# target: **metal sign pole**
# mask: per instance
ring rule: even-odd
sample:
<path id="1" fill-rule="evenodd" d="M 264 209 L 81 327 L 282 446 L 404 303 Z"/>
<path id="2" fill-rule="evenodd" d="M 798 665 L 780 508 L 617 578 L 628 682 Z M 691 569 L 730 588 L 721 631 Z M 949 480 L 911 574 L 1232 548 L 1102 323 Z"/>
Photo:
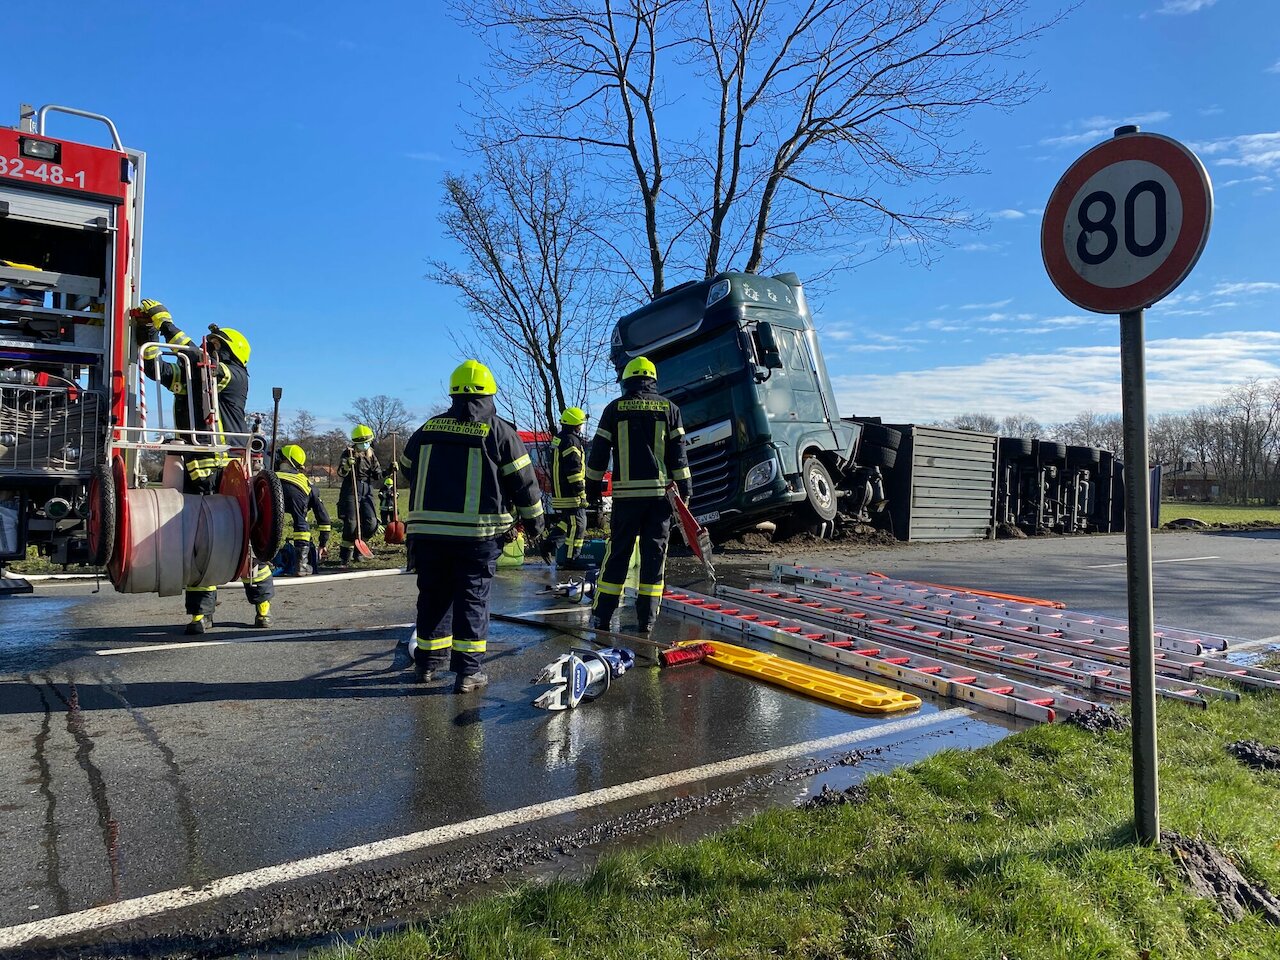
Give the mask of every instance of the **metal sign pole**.
<path id="1" fill-rule="evenodd" d="M 1135 824 L 1140 842 L 1152 846 L 1160 838 L 1158 791 L 1153 593 L 1152 583 L 1147 408 L 1144 345 L 1144 309 L 1120 314 L 1120 339 L 1124 441 L 1126 466 L 1125 495 L 1127 582 L 1131 676 L 1132 754 L 1134 782 Z"/>

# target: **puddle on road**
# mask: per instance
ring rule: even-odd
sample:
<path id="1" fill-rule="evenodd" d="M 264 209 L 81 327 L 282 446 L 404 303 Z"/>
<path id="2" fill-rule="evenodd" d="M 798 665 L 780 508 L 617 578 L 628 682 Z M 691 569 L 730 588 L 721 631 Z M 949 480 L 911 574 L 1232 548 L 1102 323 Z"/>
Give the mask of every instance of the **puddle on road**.
<path id="1" fill-rule="evenodd" d="M 70 652 L 76 633 L 67 614 L 76 605 L 83 602 L 83 598 L 67 598 L 34 595 L 0 600 L 0 673 L 22 673 L 50 667 L 72 656 L 79 656 L 81 651 Z"/>

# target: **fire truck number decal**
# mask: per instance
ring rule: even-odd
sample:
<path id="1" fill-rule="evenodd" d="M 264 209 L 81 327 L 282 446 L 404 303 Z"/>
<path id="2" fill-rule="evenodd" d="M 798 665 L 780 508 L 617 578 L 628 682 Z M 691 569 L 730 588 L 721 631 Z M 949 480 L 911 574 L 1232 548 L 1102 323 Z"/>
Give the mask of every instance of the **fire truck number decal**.
<path id="1" fill-rule="evenodd" d="M 0 176 L 7 176 L 22 179 L 35 179 L 51 185 L 85 188 L 85 174 L 83 170 L 74 172 L 66 171 L 60 166 L 45 163 L 31 164 L 24 158 L 13 158 L 0 156 Z"/>

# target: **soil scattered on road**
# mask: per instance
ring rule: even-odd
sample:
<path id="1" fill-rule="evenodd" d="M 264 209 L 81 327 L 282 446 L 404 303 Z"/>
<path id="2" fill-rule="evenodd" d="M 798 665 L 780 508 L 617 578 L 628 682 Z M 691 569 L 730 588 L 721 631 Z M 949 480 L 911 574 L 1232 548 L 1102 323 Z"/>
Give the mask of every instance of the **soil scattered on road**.
<path id="1" fill-rule="evenodd" d="M 1185 837 L 1173 832 L 1162 833 L 1161 848 L 1171 856 L 1183 877 L 1196 895 L 1214 901 L 1224 916 L 1231 921 L 1241 920 L 1249 911 L 1259 913 L 1270 923 L 1280 925 L 1280 901 L 1263 886 L 1249 882 L 1224 854 L 1202 839 Z"/>
<path id="2" fill-rule="evenodd" d="M 843 790 L 832 789 L 829 785 L 824 785 L 821 793 L 813 796 L 799 804 L 799 809 L 808 811 L 836 806 L 859 804 L 864 803 L 869 797 L 869 792 L 864 784 L 855 784 Z"/>

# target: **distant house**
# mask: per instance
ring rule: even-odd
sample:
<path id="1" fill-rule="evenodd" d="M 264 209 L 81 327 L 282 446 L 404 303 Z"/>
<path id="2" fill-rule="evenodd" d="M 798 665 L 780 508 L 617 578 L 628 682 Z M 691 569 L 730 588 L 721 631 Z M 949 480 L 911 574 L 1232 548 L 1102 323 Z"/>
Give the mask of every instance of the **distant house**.
<path id="1" fill-rule="evenodd" d="M 1189 461 L 1165 467 L 1164 474 L 1164 495 L 1174 499 L 1197 501 L 1210 501 L 1217 500 L 1221 493 L 1217 471 L 1214 465 L 1201 462 Z"/>

